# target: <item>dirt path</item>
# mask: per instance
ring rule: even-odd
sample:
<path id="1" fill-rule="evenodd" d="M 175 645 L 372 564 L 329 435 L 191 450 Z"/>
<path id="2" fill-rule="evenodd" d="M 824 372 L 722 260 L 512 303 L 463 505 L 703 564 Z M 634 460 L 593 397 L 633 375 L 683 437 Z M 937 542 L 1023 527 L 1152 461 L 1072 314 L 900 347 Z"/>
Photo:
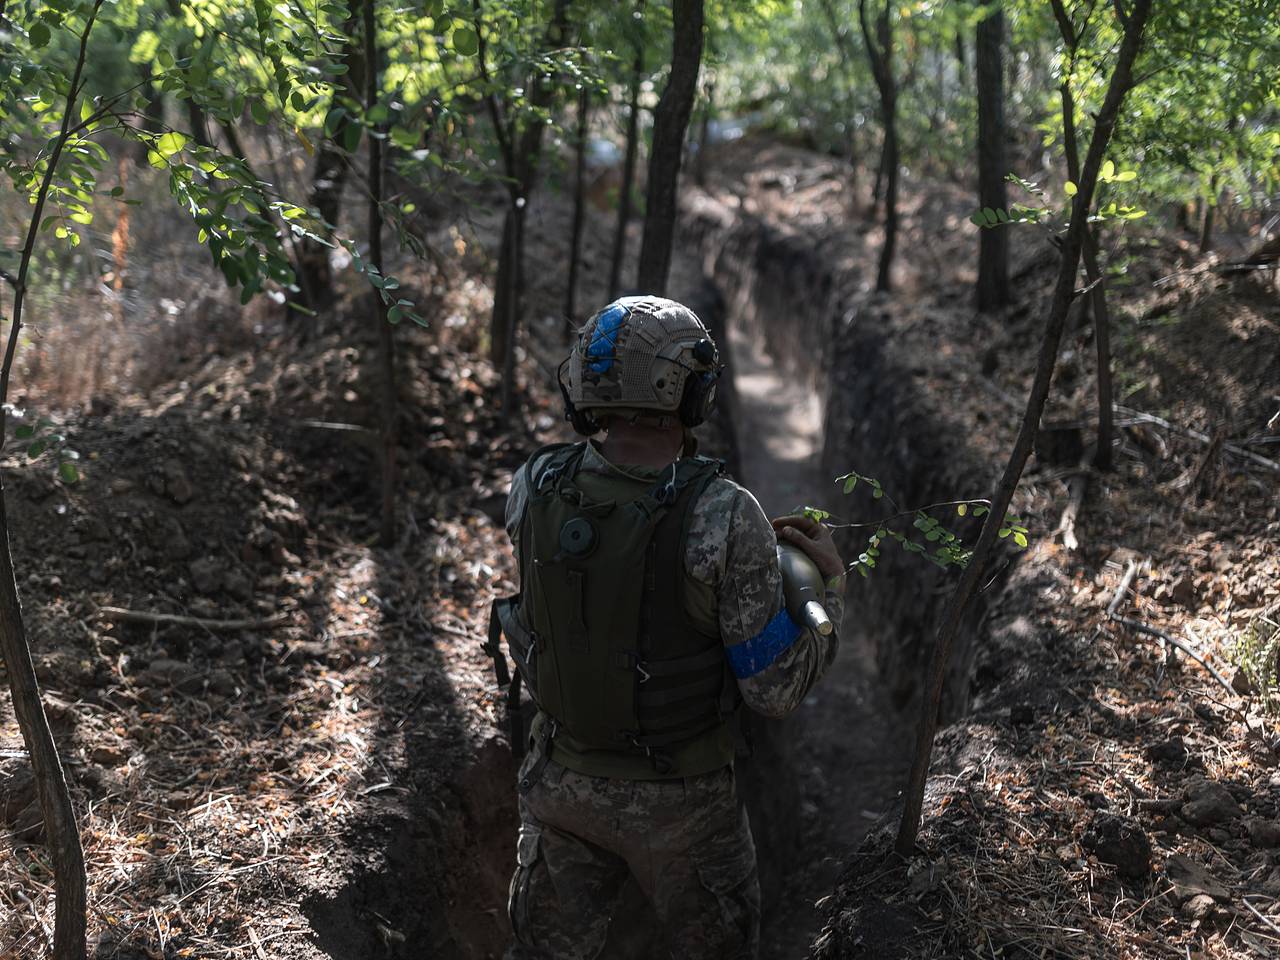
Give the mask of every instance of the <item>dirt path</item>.
<path id="1" fill-rule="evenodd" d="M 850 629 L 857 620 L 858 583 L 850 586 L 840 657 L 788 724 L 798 756 L 796 768 L 802 778 L 803 866 L 786 879 L 787 899 L 765 919 L 761 960 L 791 960 L 805 956 L 822 923 L 813 903 L 832 891 L 841 857 L 885 808 L 899 785 L 904 767 L 903 731 L 875 683 L 868 636 Z M 759 345 L 740 335 L 732 339 L 732 360 L 739 406 L 735 424 L 739 439 L 742 478 L 771 517 L 790 511 L 799 505 L 831 501 L 833 490 L 819 474 L 822 412 L 818 396 L 780 371 Z"/>

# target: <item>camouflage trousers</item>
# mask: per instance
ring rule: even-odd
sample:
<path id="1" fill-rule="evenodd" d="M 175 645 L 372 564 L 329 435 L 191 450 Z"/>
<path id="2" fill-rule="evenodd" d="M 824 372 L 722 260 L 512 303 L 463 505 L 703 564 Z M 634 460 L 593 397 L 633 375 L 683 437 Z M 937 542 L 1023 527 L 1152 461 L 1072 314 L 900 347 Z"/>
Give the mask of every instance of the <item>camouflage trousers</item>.
<path id="1" fill-rule="evenodd" d="M 611 960 L 624 952 L 613 948 L 610 925 L 622 904 L 624 887 L 634 882 L 656 912 L 662 952 L 645 953 L 645 957 L 668 956 L 682 960 L 754 960 L 758 951 L 760 898 L 754 845 L 745 811 L 738 805 L 733 769 L 666 781 L 641 781 L 593 777 L 576 773 L 551 760 L 539 780 L 522 798 L 517 867 L 511 883 L 509 909 L 515 940 L 506 960 Z M 537 760 L 536 747 L 521 768 L 521 779 Z"/>

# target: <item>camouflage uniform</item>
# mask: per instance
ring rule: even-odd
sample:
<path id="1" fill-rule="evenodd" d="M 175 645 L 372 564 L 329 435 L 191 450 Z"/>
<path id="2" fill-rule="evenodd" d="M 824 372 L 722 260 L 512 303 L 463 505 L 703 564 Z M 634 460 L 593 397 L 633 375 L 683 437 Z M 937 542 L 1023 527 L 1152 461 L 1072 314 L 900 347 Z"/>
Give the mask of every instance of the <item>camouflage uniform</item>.
<path id="1" fill-rule="evenodd" d="M 746 814 L 737 800 L 732 766 L 676 779 L 640 780 L 593 776 L 573 770 L 573 758 L 555 747 L 538 783 L 522 797 L 517 869 L 511 883 L 510 914 L 517 942 L 507 957 L 585 960 L 600 955 L 617 897 L 630 874 L 656 910 L 670 956 L 686 960 L 755 958 L 758 946 L 760 902 L 754 846 Z M 797 707 L 836 656 L 839 630 L 825 637 L 793 625 L 785 611 L 773 529 L 751 492 L 725 478 L 716 478 L 694 505 L 685 555 L 685 604 L 691 620 L 721 636 L 745 705 L 767 716 L 780 717 Z M 591 442 L 579 470 L 654 483 L 663 471 L 641 467 L 614 467 Z M 515 475 L 507 505 L 506 526 L 514 537 L 529 498 L 530 463 Z M 541 714 L 534 722 L 533 748 L 522 766 L 521 777 L 539 761 Z M 838 589 L 827 593 L 824 604 L 837 627 L 841 619 L 843 599 Z"/>

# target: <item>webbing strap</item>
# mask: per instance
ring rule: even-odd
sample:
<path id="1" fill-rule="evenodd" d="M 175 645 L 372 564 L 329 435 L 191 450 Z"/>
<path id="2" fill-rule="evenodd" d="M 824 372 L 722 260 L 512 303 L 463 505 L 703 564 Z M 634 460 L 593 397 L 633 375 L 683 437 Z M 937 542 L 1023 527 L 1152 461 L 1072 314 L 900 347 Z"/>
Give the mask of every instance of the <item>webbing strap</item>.
<path id="1" fill-rule="evenodd" d="M 511 682 L 508 666 L 501 648 L 502 627 L 500 609 L 500 605 L 511 603 L 509 598 L 495 598 L 491 606 L 488 631 L 488 641 L 482 647 L 494 661 L 495 676 L 500 687 L 505 686 Z"/>
<path id="2" fill-rule="evenodd" d="M 551 742 L 556 732 L 556 726 L 555 721 L 549 718 L 544 718 L 544 724 L 539 738 L 538 745 L 540 756 L 519 783 L 519 792 L 523 795 L 528 793 L 540 780 L 550 759 Z"/>
<path id="3" fill-rule="evenodd" d="M 636 696 L 640 705 L 651 708 L 667 706 L 697 697 L 705 698 L 712 697 L 718 698 L 723 680 L 722 674 L 718 673 L 703 680 L 664 690 L 653 691 L 642 688 Z"/>
<path id="4" fill-rule="evenodd" d="M 700 671 L 723 662 L 725 656 L 723 647 L 717 646 L 698 654 L 680 658 L 646 662 L 642 664 L 644 671 L 652 677 L 665 677 Z"/>

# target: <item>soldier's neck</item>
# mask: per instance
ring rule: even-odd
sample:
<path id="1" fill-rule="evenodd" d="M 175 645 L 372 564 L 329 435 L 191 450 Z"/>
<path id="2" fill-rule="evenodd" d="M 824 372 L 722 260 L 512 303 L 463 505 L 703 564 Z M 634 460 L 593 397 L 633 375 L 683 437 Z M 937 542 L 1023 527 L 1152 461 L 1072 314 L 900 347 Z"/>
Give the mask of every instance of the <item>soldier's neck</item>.
<path id="1" fill-rule="evenodd" d="M 683 431 L 679 425 L 661 428 L 640 424 L 618 423 L 611 426 L 601 445 L 601 450 L 606 459 L 615 464 L 624 464 L 660 468 L 667 466 L 679 457 L 683 441 Z"/>

